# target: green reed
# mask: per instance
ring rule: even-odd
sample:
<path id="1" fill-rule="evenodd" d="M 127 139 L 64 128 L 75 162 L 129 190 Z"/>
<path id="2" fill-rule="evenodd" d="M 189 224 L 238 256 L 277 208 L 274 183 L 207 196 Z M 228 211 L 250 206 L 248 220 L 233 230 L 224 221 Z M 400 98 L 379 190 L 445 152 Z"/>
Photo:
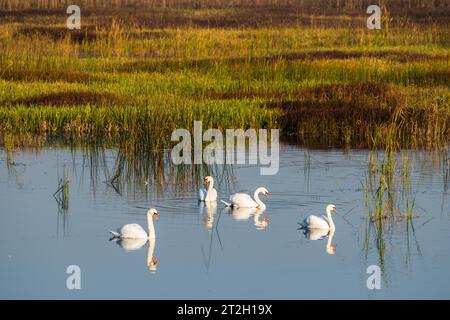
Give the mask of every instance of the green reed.
<path id="1" fill-rule="evenodd" d="M 62 178 L 58 178 L 58 185 L 57 189 L 53 195 L 58 205 L 58 210 L 62 213 L 67 213 L 67 212 L 69 208 L 69 200 L 70 182 L 68 170 L 66 165 L 64 165 L 63 174 Z"/>

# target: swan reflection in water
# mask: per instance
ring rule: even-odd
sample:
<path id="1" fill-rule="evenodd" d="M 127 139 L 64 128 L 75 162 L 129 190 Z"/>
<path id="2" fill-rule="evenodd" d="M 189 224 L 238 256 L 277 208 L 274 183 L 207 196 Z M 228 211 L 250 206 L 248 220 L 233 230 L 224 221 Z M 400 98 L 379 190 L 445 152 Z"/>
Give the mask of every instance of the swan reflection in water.
<path id="1" fill-rule="evenodd" d="M 307 239 L 315 241 L 316 240 L 322 240 L 326 238 L 327 238 L 326 248 L 326 252 L 329 254 L 335 254 L 337 249 L 336 250 L 336 246 L 332 244 L 332 242 L 335 232 L 335 230 L 321 229 L 302 229 L 304 234 Z"/>
<path id="2" fill-rule="evenodd" d="M 203 217 L 203 219 L 204 227 L 209 230 L 213 229 L 214 223 L 214 217 L 216 213 L 217 209 L 217 202 L 215 201 L 208 201 L 206 202 L 199 202 L 200 208 L 200 215 L 204 216 Z"/>
<path id="3" fill-rule="evenodd" d="M 258 208 L 242 207 L 238 207 L 236 208 L 232 208 L 232 211 L 233 219 L 237 221 L 244 221 L 249 220 L 252 215 L 253 217 L 254 224 L 257 229 L 262 229 L 266 228 L 269 224 L 269 218 L 268 216 L 262 217 L 263 212 L 264 214 L 265 208 Z"/>
<path id="4" fill-rule="evenodd" d="M 130 252 L 139 250 L 143 247 L 148 243 L 147 256 L 147 266 L 151 273 L 156 273 L 158 262 L 157 256 L 154 256 L 154 252 L 156 243 L 156 239 L 150 239 L 148 240 L 144 238 L 139 239 L 123 238 L 114 238 L 110 240 L 115 242 L 126 252 Z"/>

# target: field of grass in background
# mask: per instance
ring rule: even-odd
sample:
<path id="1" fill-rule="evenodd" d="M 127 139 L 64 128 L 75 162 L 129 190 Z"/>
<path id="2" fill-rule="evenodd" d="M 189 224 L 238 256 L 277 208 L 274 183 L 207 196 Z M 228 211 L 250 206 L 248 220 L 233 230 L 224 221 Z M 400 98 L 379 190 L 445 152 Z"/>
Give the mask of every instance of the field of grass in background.
<path id="1" fill-rule="evenodd" d="M 0 1 L 0 42 L 0 144 L 13 145 L 41 143 L 49 137 L 64 137 L 72 142 L 88 140 L 145 145 L 152 148 L 164 148 L 170 144 L 170 134 L 176 128 L 192 128 L 194 120 L 202 120 L 204 127 L 233 128 L 280 128 L 284 139 L 311 146 L 394 147 L 437 147 L 448 142 L 450 134 L 450 23 L 430 7 L 432 22 L 417 14 L 413 20 L 403 16 L 384 15 L 383 30 L 368 30 L 365 26 L 365 10 L 357 11 L 364 6 L 323 14 L 287 7 L 268 7 L 240 8 L 221 6 L 198 8 L 180 0 L 180 8 L 171 8 L 177 1 L 166 2 L 167 8 L 149 7 L 144 13 L 128 7 L 118 7 L 96 11 L 93 3 L 82 23 L 82 31 L 68 31 L 65 26 L 66 12 L 53 7 L 9 7 Z M 258 12 L 274 18 L 258 22 Z M 255 21 L 244 24 L 243 12 Z M 279 12 L 292 12 L 283 21 Z"/>

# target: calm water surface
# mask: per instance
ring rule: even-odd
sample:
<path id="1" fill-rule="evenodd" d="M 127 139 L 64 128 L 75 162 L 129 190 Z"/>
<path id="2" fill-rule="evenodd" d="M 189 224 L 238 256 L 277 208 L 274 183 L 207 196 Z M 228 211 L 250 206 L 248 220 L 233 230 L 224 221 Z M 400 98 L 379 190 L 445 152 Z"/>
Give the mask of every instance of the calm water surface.
<path id="1" fill-rule="evenodd" d="M 355 298 L 359 299 L 398 298 L 450 299 L 450 249 L 450 198 L 447 192 L 449 173 L 441 154 L 421 152 L 409 154 L 411 193 L 405 197 L 413 204 L 414 220 L 397 219 L 384 222 L 383 235 L 377 236 L 368 219 L 371 201 L 364 192 L 368 174 L 368 151 L 350 151 L 336 150 L 316 151 L 283 145 L 280 151 L 281 160 L 279 173 L 274 176 L 261 176 L 257 166 L 176 169 L 167 164 L 167 159 L 151 167 L 147 167 L 144 160 L 122 161 L 116 150 L 74 151 L 67 148 L 45 148 L 38 151 L 15 151 L 11 155 L 0 149 L 0 298 L 74 298 L 197 299 L 272 299 Z M 197 187 L 208 172 L 216 177 L 219 198 L 227 200 L 230 193 L 238 191 L 252 192 L 257 186 L 266 186 L 271 192 L 265 212 L 230 211 L 218 203 L 216 207 L 200 206 L 197 201 Z M 117 243 L 109 240 L 108 229 L 114 229 L 126 223 L 136 222 L 146 227 L 145 209 L 151 206 L 158 208 L 160 218 L 155 223 L 157 238 L 151 245 L 139 243 Z M 322 215 L 327 203 L 336 204 L 338 211 L 334 218 L 336 230 L 331 239 L 325 234 L 304 235 L 297 223 L 309 214 Z M 62 208 L 53 196 L 65 171 L 70 179 L 68 210 Z M 381 290 L 368 290 L 366 268 L 371 265 L 379 265 L 382 271 Z M 81 267 L 81 290 L 66 289 L 67 268 L 70 264 Z M 405 198 L 402 185 L 400 181 L 395 195 L 400 205 Z M 327 254 L 327 244 L 337 247 L 335 254 Z M 146 263 L 157 256 L 157 265 L 150 268 Z M 267 215 L 270 219 L 267 227 L 262 222 Z M 394 175 L 401 181 L 398 169 Z"/>

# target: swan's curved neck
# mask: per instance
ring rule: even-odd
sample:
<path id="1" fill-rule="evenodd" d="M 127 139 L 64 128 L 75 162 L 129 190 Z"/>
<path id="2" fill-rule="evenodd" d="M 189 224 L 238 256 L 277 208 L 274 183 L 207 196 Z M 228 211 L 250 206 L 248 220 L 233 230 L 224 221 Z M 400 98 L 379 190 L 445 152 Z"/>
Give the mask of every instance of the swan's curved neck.
<path id="1" fill-rule="evenodd" d="M 261 187 L 261 188 L 256 189 L 254 193 L 254 199 L 257 204 L 258 204 L 258 208 L 264 208 L 266 207 L 264 203 L 260 200 L 259 196 L 259 192 L 260 193 L 264 191 L 264 188 Z"/>
<path id="2" fill-rule="evenodd" d="M 332 217 L 331 211 L 328 207 L 326 210 L 326 214 L 328 219 L 330 230 L 335 230 L 335 227 Z"/>
<path id="3" fill-rule="evenodd" d="M 208 192 L 212 191 L 214 185 L 214 181 L 212 178 L 210 182 L 209 181 Z"/>
<path id="4" fill-rule="evenodd" d="M 149 239 L 155 239 L 156 237 L 156 235 L 153 221 L 152 216 L 150 213 L 147 213 L 147 223 L 149 234 L 148 233 Z"/>

